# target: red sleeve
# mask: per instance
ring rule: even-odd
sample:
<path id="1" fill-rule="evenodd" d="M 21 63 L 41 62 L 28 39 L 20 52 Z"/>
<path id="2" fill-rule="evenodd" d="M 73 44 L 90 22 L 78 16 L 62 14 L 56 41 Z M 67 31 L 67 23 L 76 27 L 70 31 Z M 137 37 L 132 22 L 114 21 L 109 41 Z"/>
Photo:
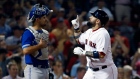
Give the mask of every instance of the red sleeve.
<path id="1" fill-rule="evenodd" d="M 124 43 L 129 49 L 130 47 L 128 38 L 124 37 Z"/>
<path id="2" fill-rule="evenodd" d="M 111 44 L 115 43 L 114 42 L 114 38 L 112 36 L 111 40 Z"/>
<path id="3" fill-rule="evenodd" d="M 64 44 L 64 48 L 63 53 L 64 56 L 68 56 L 68 51 L 71 47 L 73 45 L 70 41 L 66 41 Z"/>
<path id="4" fill-rule="evenodd" d="M 50 21 L 52 25 L 52 28 L 55 28 L 57 24 L 57 18 L 52 18 Z"/>
<path id="5" fill-rule="evenodd" d="M 70 72 L 72 67 L 78 58 L 76 57 L 72 57 L 69 61 L 68 65 L 67 65 L 66 69 Z"/>
<path id="6" fill-rule="evenodd" d="M 68 28 L 70 29 L 71 27 L 69 21 L 65 19 L 64 21 Z"/>

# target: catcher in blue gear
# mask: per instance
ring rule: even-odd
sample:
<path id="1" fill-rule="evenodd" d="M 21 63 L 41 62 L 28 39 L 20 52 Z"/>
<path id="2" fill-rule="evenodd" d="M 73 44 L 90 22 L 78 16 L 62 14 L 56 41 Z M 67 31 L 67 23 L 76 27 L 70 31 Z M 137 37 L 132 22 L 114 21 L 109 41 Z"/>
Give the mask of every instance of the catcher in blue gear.
<path id="1" fill-rule="evenodd" d="M 48 60 L 47 58 L 48 54 L 48 50 L 47 43 L 48 45 L 49 32 L 46 30 L 42 28 L 46 26 L 47 26 L 48 20 L 47 15 L 52 12 L 54 11 L 48 9 L 47 6 L 38 4 L 35 4 L 32 8 L 30 12 L 29 13 L 27 18 L 28 22 L 32 22 L 33 25 L 28 27 L 24 32 L 22 36 L 21 42 L 22 40 L 22 46 L 23 52 L 25 56 L 25 62 L 27 65 L 25 68 L 24 73 L 25 79 L 48 79 L 49 69 Z"/>

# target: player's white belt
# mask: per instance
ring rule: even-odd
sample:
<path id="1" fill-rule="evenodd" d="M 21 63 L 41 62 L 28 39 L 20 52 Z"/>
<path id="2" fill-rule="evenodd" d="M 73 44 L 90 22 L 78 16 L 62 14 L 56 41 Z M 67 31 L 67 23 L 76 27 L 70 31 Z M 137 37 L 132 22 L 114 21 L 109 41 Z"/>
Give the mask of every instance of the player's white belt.
<path id="1" fill-rule="evenodd" d="M 107 68 L 107 65 L 103 65 L 103 66 L 95 68 L 89 67 L 91 70 L 95 71 L 99 71 L 99 70 Z"/>

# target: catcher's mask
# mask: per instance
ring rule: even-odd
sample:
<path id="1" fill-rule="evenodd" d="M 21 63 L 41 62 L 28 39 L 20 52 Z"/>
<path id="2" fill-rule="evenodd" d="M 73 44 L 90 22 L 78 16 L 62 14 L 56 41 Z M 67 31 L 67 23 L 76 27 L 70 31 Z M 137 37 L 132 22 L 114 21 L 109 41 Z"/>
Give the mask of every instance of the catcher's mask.
<path id="1" fill-rule="evenodd" d="M 28 22 L 32 22 L 35 18 L 39 18 L 45 15 L 47 15 L 52 12 L 54 11 L 52 10 L 50 10 L 46 7 L 48 6 L 37 4 L 35 4 L 32 8 L 30 12 L 29 13 L 27 18 Z"/>

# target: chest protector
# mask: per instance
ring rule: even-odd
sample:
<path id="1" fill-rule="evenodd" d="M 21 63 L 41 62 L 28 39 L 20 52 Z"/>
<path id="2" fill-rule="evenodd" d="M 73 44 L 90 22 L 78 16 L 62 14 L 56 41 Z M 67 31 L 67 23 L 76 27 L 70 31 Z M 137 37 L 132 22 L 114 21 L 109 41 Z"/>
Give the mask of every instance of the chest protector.
<path id="1" fill-rule="evenodd" d="M 49 41 L 49 32 L 43 29 L 42 28 L 43 33 L 42 31 L 41 33 L 37 31 L 31 26 L 27 27 L 29 28 L 25 28 L 31 31 L 30 32 L 34 35 L 35 38 L 33 42 L 37 44 L 39 43 L 41 38 L 46 41 L 49 42 L 48 39 Z M 40 60 L 46 60 L 48 56 L 48 47 L 44 48 L 43 48 L 35 52 L 35 53 L 34 57 Z"/>

